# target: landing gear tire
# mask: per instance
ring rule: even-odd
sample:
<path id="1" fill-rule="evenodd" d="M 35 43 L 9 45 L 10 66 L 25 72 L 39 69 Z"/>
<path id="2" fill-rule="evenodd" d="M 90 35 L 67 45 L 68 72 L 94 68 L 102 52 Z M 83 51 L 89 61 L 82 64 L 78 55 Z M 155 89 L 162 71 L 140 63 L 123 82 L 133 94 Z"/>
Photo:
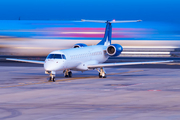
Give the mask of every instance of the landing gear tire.
<path id="1" fill-rule="evenodd" d="M 101 77 L 106 78 L 106 74 L 103 76 Z"/>
<path id="2" fill-rule="evenodd" d="M 50 77 L 49 79 L 49 83 L 51 81 L 55 82 L 55 77 Z"/>
<path id="3" fill-rule="evenodd" d="M 55 81 L 55 77 L 54 76 L 52 80 L 53 80 L 54 83 Z"/>
<path id="4" fill-rule="evenodd" d="M 106 78 L 106 73 L 104 76 L 100 75 L 100 72 L 99 74 L 99 78 Z"/>
<path id="5" fill-rule="evenodd" d="M 70 72 L 72 71 L 68 72 L 68 76 L 71 77 L 72 77 L 72 72 Z"/>
<path id="6" fill-rule="evenodd" d="M 102 78 L 102 74 L 101 76 L 99 72 L 99 78 Z"/>

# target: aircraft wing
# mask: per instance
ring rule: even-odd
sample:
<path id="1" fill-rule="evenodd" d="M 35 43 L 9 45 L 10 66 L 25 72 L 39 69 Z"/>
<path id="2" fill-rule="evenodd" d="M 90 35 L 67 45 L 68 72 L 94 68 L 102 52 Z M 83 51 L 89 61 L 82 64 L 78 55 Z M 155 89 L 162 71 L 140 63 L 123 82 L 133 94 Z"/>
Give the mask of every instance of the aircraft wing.
<path id="1" fill-rule="evenodd" d="M 6 60 L 15 61 L 23 62 L 32 63 L 40 64 L 44 64 L 44 61 L 40 61 L 32 60 L 28 60 L 18 59 L 10 58 L 6 58 Z"/>
<path id="2" fill-rule="evenodd" d="M 173 62 L 173 60 L 169 60 L 165 61 L 156 61 L 142 62 L 129 62 L 115 63 L 108 63 L 96 64 L 88 65 L 88 68 L 98 68 L 105 67 L 116 66 L 129 65 L 145 64 L 153 64 L 160 63 Z"/>

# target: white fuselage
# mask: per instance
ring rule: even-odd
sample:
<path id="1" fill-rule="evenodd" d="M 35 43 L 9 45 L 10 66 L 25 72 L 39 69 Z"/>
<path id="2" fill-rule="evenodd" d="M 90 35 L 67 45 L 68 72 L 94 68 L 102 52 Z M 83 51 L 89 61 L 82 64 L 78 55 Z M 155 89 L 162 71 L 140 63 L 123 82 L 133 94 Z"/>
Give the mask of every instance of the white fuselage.
<path id="1" fill-rule="evenodd" d="M 109 57 L 106 53 L 107 46 L 101 45 L 96 45 L 92 46 L 89 46 L 80 48 L 76 48 L 61 50 L 54 51 L 49 54 L 56 55 L 63 55 L 66 57 L 63 59 L 53 58 L 49 58 L 47 57 L 44 64 L 44 69 L 47 71 L 54 71 L 70 69 L 71 70 L 75 70 L 84 71 L 89 70 L 87 66 L 90 64 L 97 64 L 105 62 L 108 58 Z"/>

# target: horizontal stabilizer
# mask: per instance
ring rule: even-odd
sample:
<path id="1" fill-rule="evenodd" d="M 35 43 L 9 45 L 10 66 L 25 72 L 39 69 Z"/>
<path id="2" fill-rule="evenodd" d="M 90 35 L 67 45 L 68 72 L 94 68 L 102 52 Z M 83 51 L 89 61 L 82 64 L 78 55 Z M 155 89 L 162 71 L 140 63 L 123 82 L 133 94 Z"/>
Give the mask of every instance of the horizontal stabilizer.
<path id="1" fill-rule="evenodd" d="M 15 61 L 23 62 L 32 63 L 40 64 L 44 64 L 44 61 L 40 61 L 32 60 L 28 60 L 18 59 L 10 58 L 6 58 L 6 60 Z"/>
<path id="2" fill-rule="evenodd" d="M 113 20 L 109 21 L 103 20 L 87 20 L 81 19 L 81 21 L 86 22 L 90 22 L 103 23 L 108 23 L 106 22 L 111 23 L 122 23 L 135 22 L 141 22 L 143 20 L 133 20 L 119 21 Z"/>

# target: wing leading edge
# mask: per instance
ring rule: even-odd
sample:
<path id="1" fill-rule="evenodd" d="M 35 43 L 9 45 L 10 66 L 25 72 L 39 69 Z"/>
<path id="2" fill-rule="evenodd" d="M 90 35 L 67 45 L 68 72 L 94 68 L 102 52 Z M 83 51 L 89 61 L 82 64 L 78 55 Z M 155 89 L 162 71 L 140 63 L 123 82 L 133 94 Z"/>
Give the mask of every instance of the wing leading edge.
<path id="1" fill-rule="evenodd" d="M 6 58 L 6 60 L 15 61 L 23 62 L 32 63 L 40 64 L 44 64 L 44 61 L 39 61 L 33 60 L 29 60 L 17 59 L 10 58 Z"/>
<path id="2" fill-rule="evenodd" d="M 130 62 L 116 63 L 111 63 L 97 64 L 88 65 L 88 68 L 98 68 L 105 67 L 118 66 L 127 65 L 131 65 L 144 64 L 151 64 L 162 63 L 173 62 L 173 60 L 169 60 L 167 61 L 156 61 L 142 62 Z"/>

